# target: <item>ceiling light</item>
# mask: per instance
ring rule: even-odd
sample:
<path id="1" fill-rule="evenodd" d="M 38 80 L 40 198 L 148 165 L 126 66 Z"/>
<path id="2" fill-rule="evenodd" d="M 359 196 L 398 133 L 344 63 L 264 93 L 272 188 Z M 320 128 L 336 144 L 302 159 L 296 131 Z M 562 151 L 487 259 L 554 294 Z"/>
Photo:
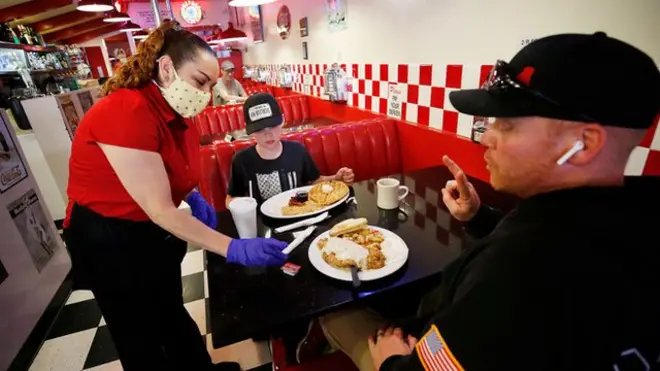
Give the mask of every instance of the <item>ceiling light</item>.
<path id="1" fill-rule="evenodd" d="M 120 31 L 126 32 L 130 32 L 141 31 L 142 29 L 140 26 L 130 21 L 128 21 L 121 29 Z"/>
<path id="2" fill-rule="evenodd" d="M 90 12 L 104 12 L 109 11 L 114 9 L 114 7 L 109 0 L 80 0 L 77 6 L 77 10 L 81 11 Z"/>
<path id="3" fill-rule="evenodd" d="M 105 13 L 104 16 L 103 21 L 105 22 L 114 23 L 130 21 L 132 19 L 127 14 L 115 11 L 113 11 L 109 13 Z"/>
<path id="4" fill-rule="evenodd" d="M 245 7 L 249 6 L 262 5 L 272 3 L 277 1 L 279 0 L 231 0 L 229 3 L 230 6 L 239 7 Z"/>
<path id="5" fill-rule="evenodd" d="M 144 31 L 138 31 L 133 34 L 133 39 L 139 39 L 137 40 L 146 39 L 149 35 L 150 34 Z"/>

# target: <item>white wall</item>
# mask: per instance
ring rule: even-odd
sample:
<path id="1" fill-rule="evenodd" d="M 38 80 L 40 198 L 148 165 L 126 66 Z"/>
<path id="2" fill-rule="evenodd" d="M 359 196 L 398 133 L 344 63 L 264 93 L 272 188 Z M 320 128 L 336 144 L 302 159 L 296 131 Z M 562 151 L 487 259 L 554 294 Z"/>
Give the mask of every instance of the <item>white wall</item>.
<path id="1" fill-rule="evenodd" d="M 282 0 L 262 7 L 266 42 L 250 46 L 245 59 L 247 64 L 288 63 L 329 63 L 337 61 L 352 63 L 414 63 L 489 64 L 498 59 L 509 59 L 520 47 L 522 39 L 536 38 L 555 33 L 605 31 L 611 36 L 624 40 L 648 52 L 660 65 L 660 44 L 657 39 L 660 34 L 660 1 L 652 0 L 461 0 L 348 0 L 348 29 L 337 33 L 329 33 L 325 19 L 325 0 Z M 292 36 L 282 41 L 274 31 L 278 9 L 283 4 L 289 5 L 292 15 Z M 300 39 L 298 19 L 308 16 L 310 32 L 308 37 Z M 301 41 L 308 41 L 309 61 L 302 61 Z"/>

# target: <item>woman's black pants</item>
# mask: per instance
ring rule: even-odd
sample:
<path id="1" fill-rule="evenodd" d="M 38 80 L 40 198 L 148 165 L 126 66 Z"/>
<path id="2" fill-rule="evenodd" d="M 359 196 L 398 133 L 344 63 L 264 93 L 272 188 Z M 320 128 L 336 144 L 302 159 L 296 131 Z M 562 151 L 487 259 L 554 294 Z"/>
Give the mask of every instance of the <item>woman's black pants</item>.
<path id="1" fill-rule="evenodd" d="M 70 224 L 63 234 L 71 255 L 76 276 L 84 278 L 95 296 L 115 345 L 124 371 L 168 370 L 175 371 L 209 371 L 213 366 L 198 328 L 183 305 L 181 271 L 180 265 L 187 251 L 186 243 L 151 222 L 136 222 L 101 216 L 87 208 L 76 205 L 72 211 Z"/>

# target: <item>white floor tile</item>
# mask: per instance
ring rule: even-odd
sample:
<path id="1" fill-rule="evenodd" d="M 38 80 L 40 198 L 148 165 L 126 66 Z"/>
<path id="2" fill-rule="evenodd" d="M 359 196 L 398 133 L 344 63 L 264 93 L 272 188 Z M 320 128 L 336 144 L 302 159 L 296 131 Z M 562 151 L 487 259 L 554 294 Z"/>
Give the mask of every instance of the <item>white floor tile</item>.
<path id="1" fill-rule="evenodd" d="M 99 322 L 99 327 L 107 325 L 106 324 L 104 317 L 102 317 L 100 323 Z"/>
<path id="2" fill-rule="evenodd" d="M 223 362 L 238 362 L 245 371 L 272 362 L 272 358 L 268 341 L 256 342 L 252 340 L 248 340 L 218 349 L 213 349 L 211 335 L 210 333 L 207 337 L 207 347 L 214 363 Z"/>
<path id="3" fill-rule="evenodd" d="M 44 343 L 29 370 L 30 371 L 75 371 L 82 370 L 93 341 L 97 328 L 92 329 L 72 334 L 49 340 Z"/>
<path id="4" fill-rule="evenodd" d="M 77 290 L 72 292 L 67 301 L 66 304 L 67 305 L 93 299 L 94 297 L 91 291 L 87 290 Z"/>
<path id="5" fill-rule="evenodd" d="M 204 259 L 203 250 L 199 250 L 187 253 L 183 261 L 181 266 L 182 272 L 182 276 L 184 276 L 205 271 L 204 270 Z"/>
<path id="6" fill-rule="evenodd" d="M 87 369 L 84 371 L 123 371 L 123 367 L 121 365 L 120 361 L 115 361 L 110 363 L 109 363 L 92 368 Z"/>
<path id="7" fill-rule="evenodd" d="M 191 316 L 197 324 L 201 334 L 206 336 L 206 307 L 205 300 L 203 299 L 187 303 L 184 305 Z"/>

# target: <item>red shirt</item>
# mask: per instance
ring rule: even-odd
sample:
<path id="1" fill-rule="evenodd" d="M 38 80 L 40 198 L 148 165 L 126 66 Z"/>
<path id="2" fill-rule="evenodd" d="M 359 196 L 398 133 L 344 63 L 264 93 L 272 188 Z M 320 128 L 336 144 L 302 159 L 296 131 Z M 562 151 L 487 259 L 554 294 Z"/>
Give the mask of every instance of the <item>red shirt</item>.
<path id="1" fill-rule="evenodd" d="M 200 171 L 199 150 L 200 138 L 196 128 L 189 120 L 184 119 L 173 110 L 166 101 L 155 83 L 150 83 L 140 89 L 124 89 L 118 90 L 105 97 L 92 107 L 83 118 L 74 137 L 69 165 L 69 179 L 67 192 L 69 200 L 64 226 L 68 226 L 72 206 L 74 202 L 104 216 L 137 221 L 146 221 L 149 217 L 132 198 L 124 187 L 97 143 L 155 152 L 161 154 L 169 179 L 173 202 L 177 207 L 185 197 L 199 183 Z"/>

